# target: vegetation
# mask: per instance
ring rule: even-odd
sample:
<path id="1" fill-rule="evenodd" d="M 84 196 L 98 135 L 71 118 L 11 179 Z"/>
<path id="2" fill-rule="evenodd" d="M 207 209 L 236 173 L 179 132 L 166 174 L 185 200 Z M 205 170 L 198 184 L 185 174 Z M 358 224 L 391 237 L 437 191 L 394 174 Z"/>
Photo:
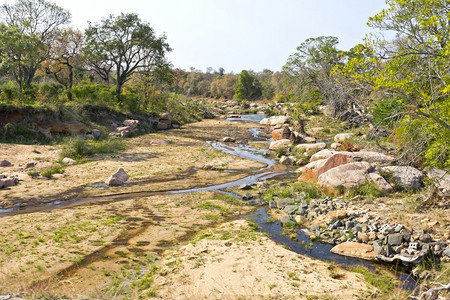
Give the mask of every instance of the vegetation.
<path id="1" fill-rule="evenodd" d="M 126 148 L 126 143 L 121 139 L 116 138 L 114 139 L 106 139 L 98 141 L 92 140 L 85 140 L 80 137 L 66 139 L 66 140 L 63 144 L 62 150 L 60 154 L 61 159 L 67 157 L 71 158 L 76 159 L 84 158 L 94 154 L 109 153 L 116 153 Z"/>

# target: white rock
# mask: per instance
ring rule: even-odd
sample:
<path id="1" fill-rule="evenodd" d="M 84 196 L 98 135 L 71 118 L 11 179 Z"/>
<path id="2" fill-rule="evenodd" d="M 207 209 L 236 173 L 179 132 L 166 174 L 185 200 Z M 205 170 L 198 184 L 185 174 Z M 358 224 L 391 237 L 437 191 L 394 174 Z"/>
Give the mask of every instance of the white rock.
<path id="1" fill-rule="evenodd" d="M 391 173 L 393 177 L 396 182 L 396 184 L 403 188 L 408 189 L 414 190 L 420 188 L 423 178 L 423 173 L 419 170 L 413 167 L 407 166 L 389 166 L 382 168 L 382 170 Z"/>
<path id="2" fill-rule="evenodd" d="M 128 174 L 125 172 L 123 168 L 120 168 L 106 180 L 106 184 L 110 186 L 119 186 L 124 184 L 129 178 Z"/>
<path id="3" fill-rule="evenodd" d="M 288 139 L 280 139 L 282 140 L 272 141 L 269 146 L 269 150 L 278 150 L 278 149 L 290 147 L 292 144 L 290 140 Z"/>
<path id="4" fill-rule="evenodd" d="M 342 146 L 342 144 L 340 143 L 335 143 L 337 142 L 333 143 L 330 145 L 330 149 L 331 148 L 335 150 Z"/>
<path id="5" fill-rule="evenodd" d="M 335 135 L 334 140 L 336 142 L 341 142 L 349 139 L 354 136 L 353 135 L 352 133 L 342 133 Z"/>
<path id="6" fill-rule="evenodd" d="M 77 161 L 67 157 L 65 157 L 64 159 L 63 157 L 62 163 L 63 163 L 67 165 L 76 165 L 77 163 Z"/>
<path id="7" fill-rule="evenodd" d="M 266 118 L 260 121 L 260 124 L 269 125 L 273 126 L 276 125 L 284 124 L 289 122 L 292 118 L 288 116 L 271 116 L 273 117 Z"/>

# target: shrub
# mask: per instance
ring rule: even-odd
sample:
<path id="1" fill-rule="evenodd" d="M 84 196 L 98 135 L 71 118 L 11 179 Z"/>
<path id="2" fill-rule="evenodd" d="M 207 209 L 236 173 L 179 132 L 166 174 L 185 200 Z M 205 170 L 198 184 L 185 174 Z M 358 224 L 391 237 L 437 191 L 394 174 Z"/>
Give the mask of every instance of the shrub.
<path id="1" fill-rule="evenodd" d="M 58 174 L 63 173 L 63 168 L 58 164 L 56 164 L 49 168 L 47 168 L 45 169 L 40 172 L 41 176 L 49 178 L 52 178 L 53 173 L 54 174 Z"/>
<path id="2" fill-rule="evenodd" d="M 359 196 L 357 195 L 367 196 L 372 199 L 376 198 L 381 197 L 385 194 L 377 188 L 379 187 L 377 187 L 374 182 L 368 181 L 367 181 L 363 183 L 363 184 L 352 187 L 349 192 L 348 197 L 353 198 L 351 197 Z"/>
<path id="3" fill-rule="evenodd" d="M 68 139 L 64 142 L 60 156 L 61 158 L 68 157 L 75 159 L 83 158 L 94 154 L 107 153 L 116 153 L 126 148 L 125 142 L 121 139 L 107 139 L 99 141 L 85 140 L 79 137 Z"/>

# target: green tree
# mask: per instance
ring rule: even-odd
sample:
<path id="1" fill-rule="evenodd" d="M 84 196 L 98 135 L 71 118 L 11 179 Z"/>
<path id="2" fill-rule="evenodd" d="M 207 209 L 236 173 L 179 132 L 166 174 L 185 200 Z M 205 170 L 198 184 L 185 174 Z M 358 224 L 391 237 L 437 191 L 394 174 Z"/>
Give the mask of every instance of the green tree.
<path id="1" fill-rule="evenodd" d="M 238 100 L 248 100 L 256 98 L 262 96 L 262 88 L 260 83 L 255 76 L 251 73 L 243 69 L 240 74 L 237 82 L 235 88 L 234 98 Z"/>
<path id="2" fill-rule="evenodd" d="M 450 24 L 449 20 L 450 10 L 450 2 L 446 0 L 388 0 L 388 7 L 370 19 L 368 24 L 373 28 L 381 30 L 395 32 L 395 40 L 387 40 L 374 35 L 370 37 L 369 44 L 377 51 L 380 68 L 372 77 L 376 88 L 386 90 L 393 98 L 398 100 L 404 108 L 400 113 L 401 119 L 396 136 L 405 158 L 411 162 L 425 162 L 429 165 L 450 168 L 450 104 L 449 100 L 450 86 Z"/>
<path id="3" fill-rule="evenodd" d="M 26 63 L 22 61 L 21 71 L 23 79 L 26 84 L 31 84 L 36 72 L 40 66 L 41 63 L 48 59 L 53 45 L 57 36 L 57 31 L 60 26 L 70 22 L 71 16 L 69 12 L 53 3 L 42 0 L 17 0 L 14 5 L 6 4 L 0 5 L 0 13 L 1 19 L 5 22 L 7 26 L 13 28 L 22 34 L 22 38 L 28 37 L 34 42 L 24 48 L 30 49 L 30 46 L 37 46 L 36 38 L 40 40 L 39 46 L 33 50 L 40 53 L 33 54 L 34 58 L 40 57 L 40 59 L 28 59 Z"/>
<path id="4" fill-rule="evenodd" d="M 30 66 L 37 65 L 42 61 L 43 57 L 42 53 L 44 48 L 44 45 L 37 35 L 23 33 L 17 26 L 7 26 L 4 24 L 0 23 L 0 54 L 1 60 L 0 69 L 3 73 L 7 73 L 12 75 L 14 79 L 18 84 L 19 88 L 19 100 L 23 102 L 24 87 L 28 82 L 29 78 Z"/>
<path id="5" fill-rule="evenodd" d="M 85 54 L 93 70 L 101 72 L 97 63 L 101 63 L 100 67 L 107 66 L 114 69 L 116 77 L 116 93 L 119 99 L 123 85 L 127 82 L 136 71 L 143 70 L 150 71 L 167 64 L 164 58 L 166 52 L 171 50 L 164 35 L 160 37 L 156 37 L 153 29 L 148 23 L 142 22 L 136 14 L 122 14 L 118 16 L 111 15 L 102 20 L 100 24 L 94 24 L 90 23 L 88 28 L 85 32 L 86 41 Z"/>

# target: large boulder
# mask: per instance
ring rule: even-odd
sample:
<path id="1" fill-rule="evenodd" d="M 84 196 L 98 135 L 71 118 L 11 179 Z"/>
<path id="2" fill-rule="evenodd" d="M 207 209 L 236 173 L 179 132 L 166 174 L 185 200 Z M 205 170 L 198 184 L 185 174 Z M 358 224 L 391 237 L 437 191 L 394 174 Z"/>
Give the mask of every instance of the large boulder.
<path id="1" fill-rule="evenodd" d="M 354 186 L 363 184 L 367 180 L 367 176 L 373 168 L 373 166 L 366 162 L 352 162 L 346 164 L 335 167 L 322 174 L 318 178 L 318 184 L 324 187 L 330 191 L 334 193 L 338 193 L 342 191 L 342 189 L 346 190 Z"/>
<path id="2" fill-rule="evenodd" d="M 54 163 L 52 162 L 37 162 L 34 166 L 35 169 L 40 170 L 50 168 L 54 166 Z"/>
<path id="3" fill-rule="evenodd" d="M 259 122 L 261 123 L 260 124 L 266 125 L 270 125 L 272 126 L 277 125 L 281 125 L 289 122 L 292 118 L 288 116 L 271 116 L 273 117 L 265 118 Z"/>
<path id="4" fill-rule="evenodd" d="M 413 167 L 407 166 L 388 166 L 381 169 L 386 172 L 387 172 L 392 176 L 395 181 L 397 186 L 405 189 L 414 190 L 420 188 L 422 183 L 423 177 L 423 173 L 419 170 Z"/>
<path id="5" fill-rule="evenodd" d="M 279 149 L 286 148 L 290 147 L 292 144 L 290 140 L 288 139 L 283 139 L 276 141 L 272 141 L 269 146 L 269 150 L 271 150 L 275 151 Z"/>
<path id="6" fill-rule="evenodd" d="M 367 244 L 355 242 L 345 242 L 343 243 L 338 245 L 334 247 L 330 250 L 332 253 L 336 253 L 341 255 L 360 258 L 370 260 L 375 258 L 374 252 L 373 250 L 373 246 Z"/>
<path id="7" fill-rule="evenodd" d="M 351 156 L 344 153 L 337 153 L 326 159 L 318 160 L 313 161 L 305 166 L 300 170 L 302 173 L 299 179 L 301 181 L 305 181 L 309 182 L 317 180 L 318 176 L 327 171 L 340 165 L 346 164 L 354 161 Z"/>
<path id="8" fill-rule="evenodd" d="M 157 127 L 159 130 L 163 130 L 170 129 L 172 126 L 173 118 L 171 114 L 172 113 L 167 112 L 162 114 L 161 113 Z"/>
<path id="9" fill-rule="evenodd" d="M 378 152 L 372 151 L 360 151 L 356 152 L 349 152 L 354 158 L 358 157 L 363 158 L 361 159 L 370 163 L 385 164 L 389 163 L 394 160 L 394 157 L 383 154 Z"/>
<path id="10" fill-rule="evenodd" d="M 367 179 L 374 183 L 380 191 L 384 192 L 385 193 L 390 193 L 393 191 L 393 187 L 379 174 L 374 172 L 375 173 L 369 173 Z"/>
<path id="11" fill-rule="evenodd" d="M 324 149 L 320 151 L 311 156 L 310 161 L 313 162 L 319 160 L 327 159 L 333 155 L 339 152 L 340 151 L 333 151 L 328 149 Z"/>
<path id="12" fill-rule="evenodd" d="M 128 174 L 125 172 L 123 168 L 120 168 L 108 178 L 105 183 L 110 186 L 119 186 L 124 184 L 129 178 Z"/>
<path id="13" fill-rule="evenodd" d="M 68 157 L 66 157 L 62 159 L 62 163 L 68 165 L 76 165 L 77 163 L 77 161 Z"/>

